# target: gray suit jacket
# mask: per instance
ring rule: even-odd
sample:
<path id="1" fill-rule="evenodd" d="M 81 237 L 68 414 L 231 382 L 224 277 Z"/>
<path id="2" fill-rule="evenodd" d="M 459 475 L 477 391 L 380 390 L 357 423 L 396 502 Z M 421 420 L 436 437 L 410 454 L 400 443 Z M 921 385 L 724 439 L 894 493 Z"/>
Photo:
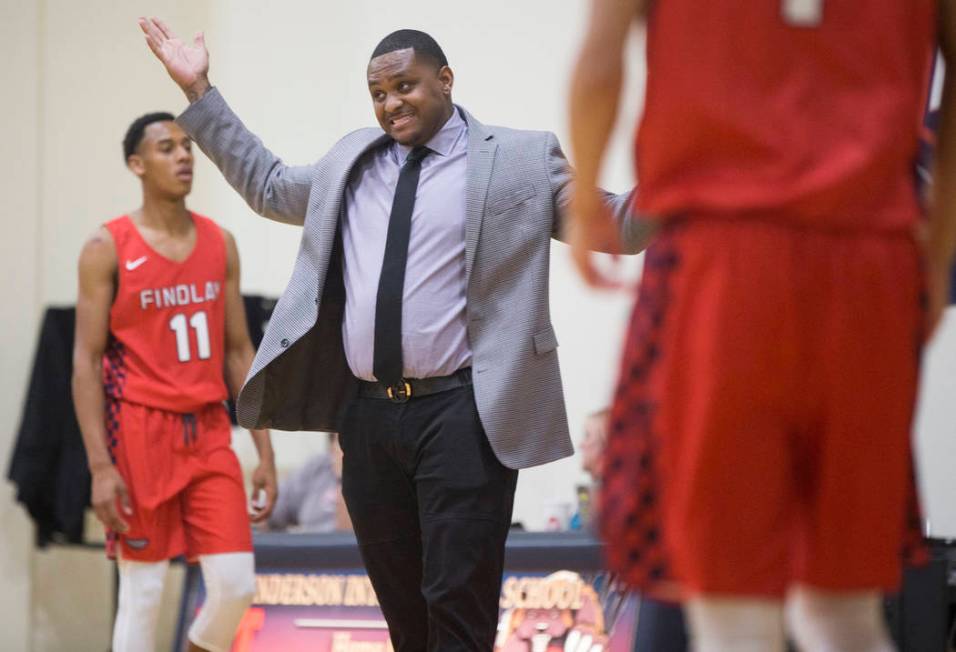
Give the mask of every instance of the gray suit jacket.
<path id="1" fill-rule="evenodd" d="M 474 394 L 483 427 L 499 461 L 511 468 L 525 468 L 572 454 L 556 349 L 558 344 L 549 315 L 549 271 L 550 239 L 559 235 L 560 217 L 570 198 L 570 170 L 554 134 L 485 126 L 463 111 L 468 127 L 466 250 L 468 336 L 473 353 Z M 345 136 L 313 165 L 287 166 L 248 131 L 214 88 L 177 118 L 179 123 L 257 213 L 274 220 L 305 227 L 289 285 L 280 298 L 238 400 L 238 419 L 244 427 L 336 431 L 343 406 L 356 392 L 357 384 L 346 363 L 341 332 L 344 298 L 337 228 L 350 171 L 363 154 L 389 141 L 380 128 L 361 129 Z M 628 195 L 607 197 L 621 223 L 625 249 L 636 253 L 647 240 L 647 227 L 629 218 Z"/>

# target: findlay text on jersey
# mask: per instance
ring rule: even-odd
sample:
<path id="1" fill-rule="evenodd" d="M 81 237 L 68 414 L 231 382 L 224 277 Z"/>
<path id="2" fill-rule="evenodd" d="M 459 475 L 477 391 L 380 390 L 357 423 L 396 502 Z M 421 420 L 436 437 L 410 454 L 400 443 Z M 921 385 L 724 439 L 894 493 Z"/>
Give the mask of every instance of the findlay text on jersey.
<path id="1" fill-rule="evenodd" d="M 221 283 L 217 281 L 208 281 L 204 283 L 189 283 L 157 288 L 149 288 L 141 290 L 139 294 L 141 309 L 146 310 L 152 307 L 158 309 L 204 303 L 214 301 L 218 298 L 221 292 Z M 200 291 L 199 286 L 204 288 Z"/>

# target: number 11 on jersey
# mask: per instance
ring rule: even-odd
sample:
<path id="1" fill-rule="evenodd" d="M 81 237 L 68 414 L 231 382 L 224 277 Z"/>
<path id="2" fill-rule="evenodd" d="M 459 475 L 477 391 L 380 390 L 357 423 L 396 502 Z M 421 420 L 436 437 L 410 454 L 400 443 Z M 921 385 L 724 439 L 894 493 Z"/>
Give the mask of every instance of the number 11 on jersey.
<path id="1" fill-rule="evenodd" d="M 197 356 L 200 360 L 210 359 L 211 351 L 207 316 L 205 311 L 199 311 L 190 317 L 187 324 L 186 314 L 176 314 L 170 319 L 169 328 L 175 333 L 178 359 L 181 363 L 191 361 L 191 350 L 189 334 L 189 325 L 196 332 Z"/>
<path id="2" fill-rule="evenodd" d="M 823 17 L 824 0 L 781 0 L 782 5 L 781 8 L 783 18 L 787 24 L 798 27 L 814 27 L 819 26 L 822 21 Z"/>

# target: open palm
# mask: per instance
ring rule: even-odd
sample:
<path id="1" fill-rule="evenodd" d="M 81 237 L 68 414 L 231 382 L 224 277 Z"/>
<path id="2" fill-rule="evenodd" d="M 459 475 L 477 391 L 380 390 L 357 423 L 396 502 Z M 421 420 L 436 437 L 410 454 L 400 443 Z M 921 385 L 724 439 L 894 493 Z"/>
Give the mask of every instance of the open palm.
<path id="1" fill-rule="evenodd" d="M 164 22 L 156 18 L 140 18 L 138 22 L 145 35 L 148 46 L 165 67 L 171 78 L 185 91 L 192 89 L 198 84 L 208 84 L 206 77 L 209 66 L 208 54 L 202 33 L 197 34 L 192 44 L 187 44 L 174 34 Z"/>

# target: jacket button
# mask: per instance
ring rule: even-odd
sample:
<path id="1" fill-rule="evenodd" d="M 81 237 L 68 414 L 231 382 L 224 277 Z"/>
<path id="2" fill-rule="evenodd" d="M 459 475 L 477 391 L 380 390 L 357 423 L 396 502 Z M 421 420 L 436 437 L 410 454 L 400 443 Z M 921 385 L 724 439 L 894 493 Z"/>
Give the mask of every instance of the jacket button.
<path id="1" fill-rule="evenodd" d="M 283 338 L 280 342 L 280 346 L 283 348 L 287 348 L 288 347 L 290 343 L 288 339 Z"/>

